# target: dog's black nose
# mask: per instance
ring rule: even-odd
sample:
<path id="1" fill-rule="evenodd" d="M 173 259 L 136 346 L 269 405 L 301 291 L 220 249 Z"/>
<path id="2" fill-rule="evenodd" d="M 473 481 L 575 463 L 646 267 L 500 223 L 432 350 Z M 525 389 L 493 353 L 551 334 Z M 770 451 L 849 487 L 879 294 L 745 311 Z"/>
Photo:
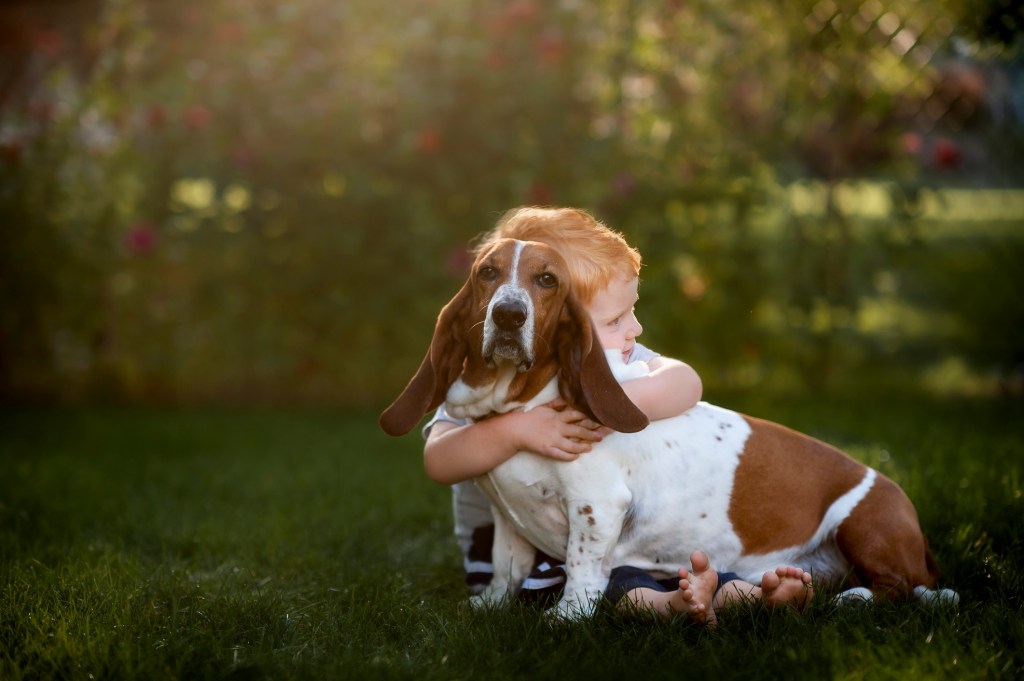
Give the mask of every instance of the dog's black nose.
<path id="1" fill-rule="evenodd" d="M 527 317 L 526 307 L 523 303 L 516 301 L 499 304 L 493 309 L 493 319 L 496 326 L 500 329 L 506 331 L 512 331 L 523 326 Z"/>

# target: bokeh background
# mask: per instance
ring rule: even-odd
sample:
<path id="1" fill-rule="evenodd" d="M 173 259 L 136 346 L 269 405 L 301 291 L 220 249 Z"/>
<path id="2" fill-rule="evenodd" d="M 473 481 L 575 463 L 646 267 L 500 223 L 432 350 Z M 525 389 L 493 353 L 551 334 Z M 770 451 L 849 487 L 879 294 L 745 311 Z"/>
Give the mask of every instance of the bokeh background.
<path id="1" fill-rule="evenodd" d="M 396 394 L 422 358 L 438 311 L 468 272 L 467 245 L 509 208 L 526 203 L 585 207 L 625 235 L 645 256 L 639 311 L 648 346 L 690 362 L 704 377 L 708 397 L 723 391 L 919 391 L 957 395 L 1021 395 L 1024 366 L 1024 21 L 1019 0 L 693 0 L 494 1 L 464 0 L 55 0 L 0 4 L 0 400 L 11 402 L 273 403 L 380 406 Z"/>

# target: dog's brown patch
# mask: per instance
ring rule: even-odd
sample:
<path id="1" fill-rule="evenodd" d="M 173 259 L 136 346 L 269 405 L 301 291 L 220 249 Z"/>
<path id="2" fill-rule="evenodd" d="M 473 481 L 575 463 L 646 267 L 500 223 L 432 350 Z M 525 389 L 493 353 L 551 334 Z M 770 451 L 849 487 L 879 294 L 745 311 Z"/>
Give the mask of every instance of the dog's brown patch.
<path id="1" fill-rule="evenodd" d="M 774 423 L 744 416 L 752 430 L 736 471 L 729 509 L 729 516 L 746 554 L 762 554 L 804 543 L 813 535 L 831 504 L 859 483 L 865 474 L 865 467 L 829 445 Z"/>

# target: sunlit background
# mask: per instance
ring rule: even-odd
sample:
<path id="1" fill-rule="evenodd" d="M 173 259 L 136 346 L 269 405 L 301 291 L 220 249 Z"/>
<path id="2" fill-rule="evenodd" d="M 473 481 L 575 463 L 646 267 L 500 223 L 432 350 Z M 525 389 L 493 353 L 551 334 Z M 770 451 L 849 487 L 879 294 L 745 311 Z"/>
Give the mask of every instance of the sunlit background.
<path id="1" fill-rule="evenodd" d="M 7 401 L 255 402 L 377 405 L 393 397 L 421 360 L 437 313 L 468 272 L 467 245 L 504 211 L 520 204 L 572 205 L 589 209 L 640 248 L 646 260 L 638 310 L 649 347 L 689 361 L 702 375 L 709 398 L 718 390 L 919 390 L 955 395 L 1021 394 L 1024 368 L 1024 21 L 1020 1 L 813 0 L 597 1 L 259 0 L 56 0 L 0 4 L 0 397 Z"/>

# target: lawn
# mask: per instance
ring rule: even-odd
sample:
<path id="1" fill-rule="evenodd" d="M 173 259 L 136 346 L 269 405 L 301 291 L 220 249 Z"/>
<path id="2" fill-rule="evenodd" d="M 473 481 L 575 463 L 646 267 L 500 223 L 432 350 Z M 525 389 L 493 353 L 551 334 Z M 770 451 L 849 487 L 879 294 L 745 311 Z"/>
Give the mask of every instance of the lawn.
<path id="1" fill-rule="evenodd" d="M 585 624 L 552 627 L 529 606 L 481 613 L 467 609 L 460 579 L 460 559 L 451 537 L 448 490 L 428 482 L 420 467 L 421 442 L 415 435 L 393 441 L 378 432 L 374 413 L 320 410 L 30 409 L 8 409 L 0 415 L 0 679 L 259 678 L 674 678 L 1020 678 L 1024 671 L 1024 498 L 1024 432 L 1020 402 L 748 397 L 718 402 L 777 420 L 835 443 L 902 483 L 916 503 L 948 585 L 962 593 L 959 610 L 930 611 L 914 604 L 835 611 L 820 597 L 804 617 L 750 607 L 728 612 L 715 632 L 678 622 L 646 623 L 604 612 Z"/>

